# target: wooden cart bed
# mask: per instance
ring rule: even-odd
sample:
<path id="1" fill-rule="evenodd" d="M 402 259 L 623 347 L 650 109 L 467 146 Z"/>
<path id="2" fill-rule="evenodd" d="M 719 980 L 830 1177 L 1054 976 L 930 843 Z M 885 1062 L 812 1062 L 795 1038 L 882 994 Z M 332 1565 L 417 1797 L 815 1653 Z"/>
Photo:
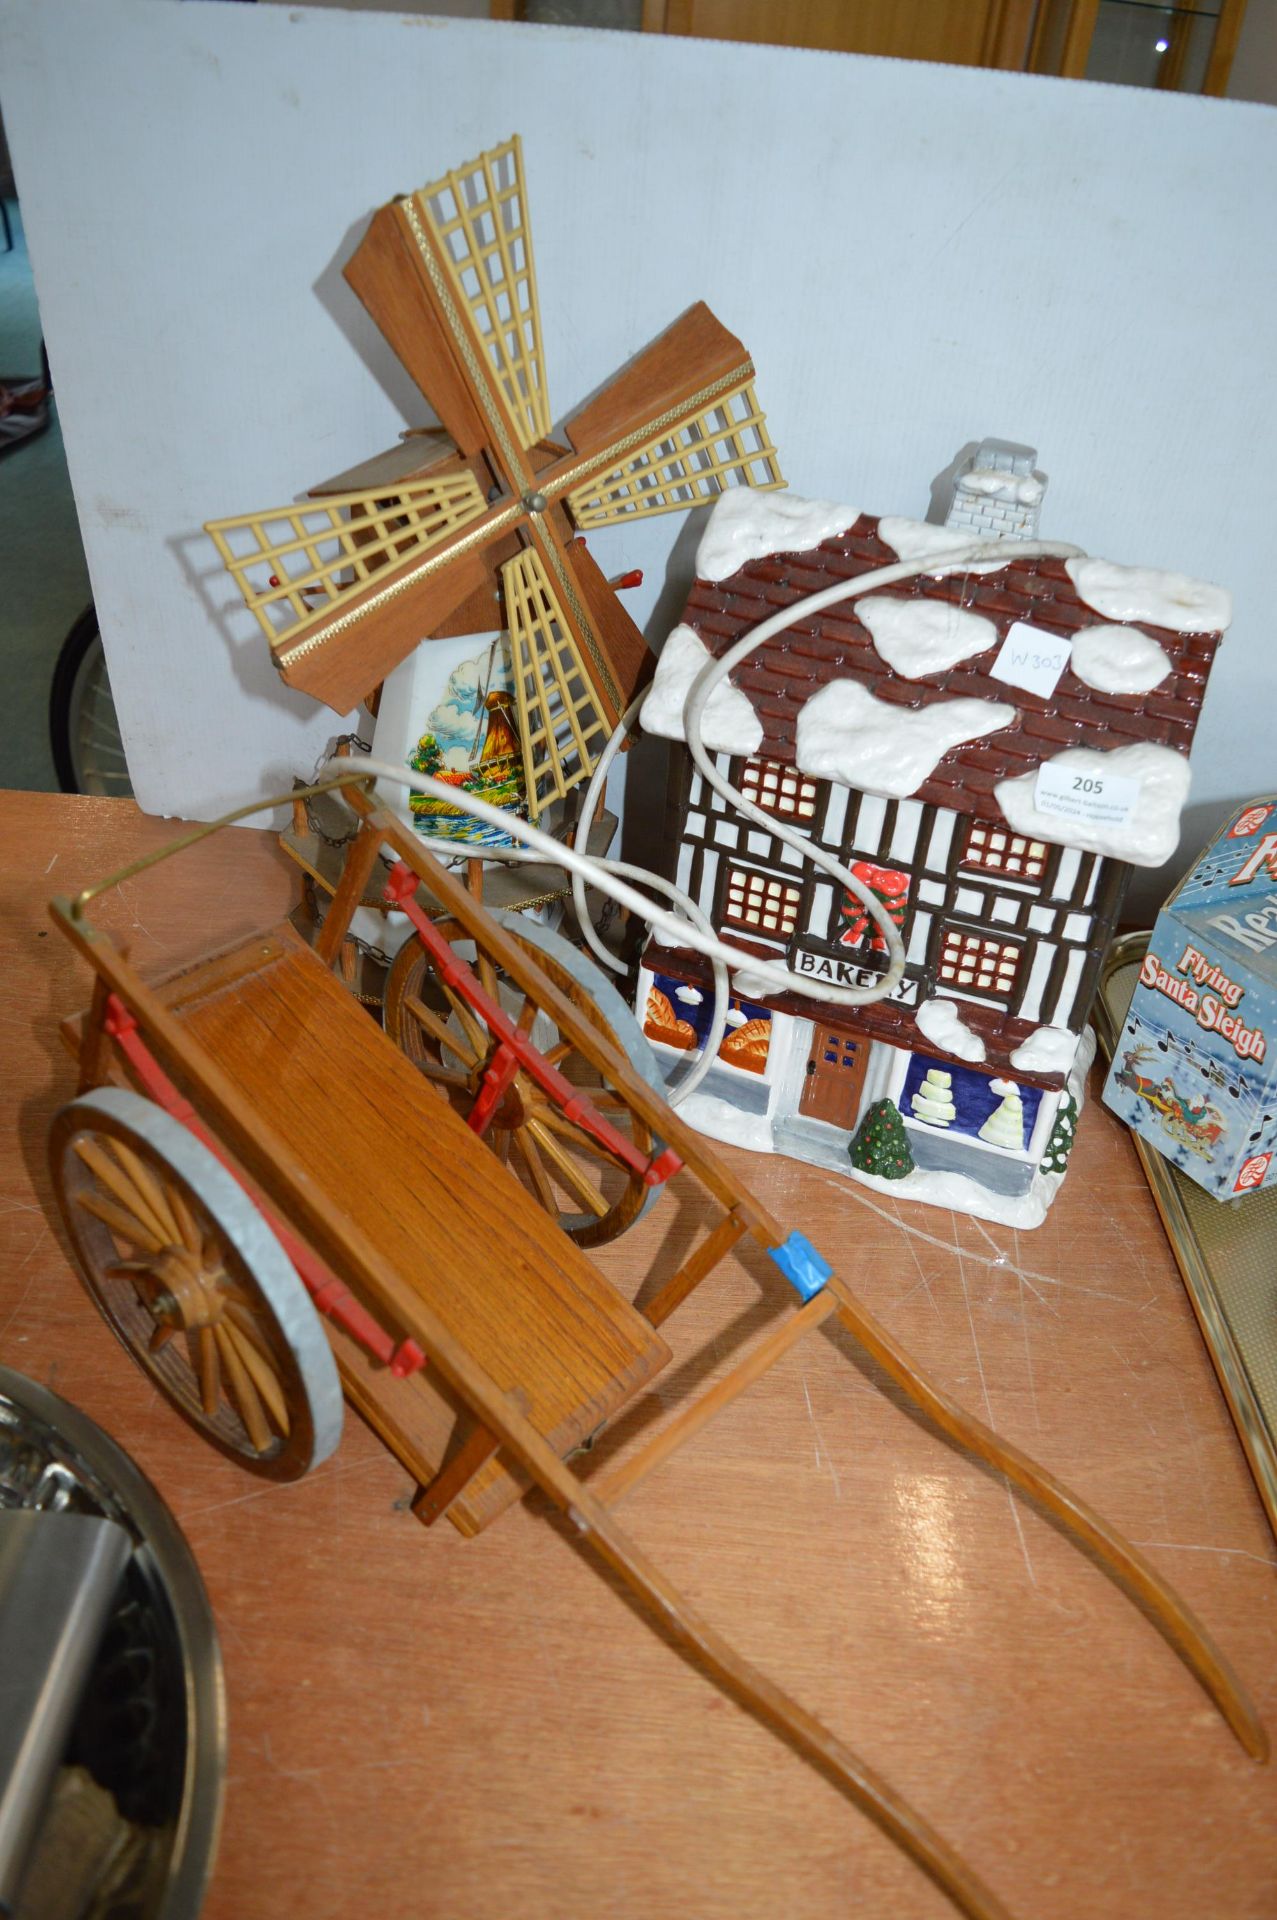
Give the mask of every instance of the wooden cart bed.
<path id="1" fill-rule="evenodd" d="M 454 1113 L 292 929 L 285 923 L 173 977 L 157 988 L 158 996 L 231 1077 L 264 1123 L 275 1128 L 355 1227 L 391 1251 L 402 1273 L 499 1387 L 525 1396 L 527 1418 L 564 1455 L 624 1406 L 671 1357 L 667 1345 Z M 375 1364 L 331 1322 L 329 1330 L 347 1396 L 423 1483 L 465 1441 L 468 1427 L 428 1370 L 397 1382 L 380 1368 L 375 1406 L 367 1388 Z M 448 1511 L 460 1531 L 473 1534 L 497 1516 L 529 1483 L 497 1455 Z"/>

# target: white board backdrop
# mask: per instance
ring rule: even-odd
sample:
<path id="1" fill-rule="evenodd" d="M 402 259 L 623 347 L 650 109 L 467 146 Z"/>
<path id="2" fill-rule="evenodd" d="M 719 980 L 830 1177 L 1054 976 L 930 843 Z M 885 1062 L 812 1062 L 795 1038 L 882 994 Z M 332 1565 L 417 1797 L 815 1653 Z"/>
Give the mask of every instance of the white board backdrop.
<path id="1" fill-rule="evenodd" d="M 206 816 L 309 767 L 337 723 L 282 685 L 200 526 L 206 518 L 286 501 L 424 420 L 424 408 L 338 272 L 373 207 L 518 130 L 523 133 L 553 408 L 561 418 L 698 296 L 746 340 L 790 486 L 876 511 L 926 515 L 933 483 L 964 445 L 990 433 L 1036 444 L 1051 480 L 1042 529 L 1115 559 L 1202 574 L 1231 586 L 1237 609 L 1200 728 L 1185 853 L 1230 800 L 1277 787 L 1272 589 L 1277 110 L 924 64 L 564 29 L 161 0 L 0 0 L 0 82 L 89 564 L 138 796 L 148 810 Z M 648 581 L 628 602 L 655 638 L 668 627 L 689 572 L 695 532 L 675 516 L 592 539 L 606 569 L 642 564 Z"/>

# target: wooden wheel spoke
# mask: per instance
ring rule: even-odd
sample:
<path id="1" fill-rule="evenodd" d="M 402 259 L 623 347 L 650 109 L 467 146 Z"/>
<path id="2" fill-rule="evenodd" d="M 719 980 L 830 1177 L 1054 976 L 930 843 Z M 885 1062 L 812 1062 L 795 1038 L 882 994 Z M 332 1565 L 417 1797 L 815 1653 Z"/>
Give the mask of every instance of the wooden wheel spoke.
<path id="1" fill-rule="evenodd" d="M 168 1202 L 163 1184 L 135 1151 L 119 1139 L 112 1137 L 109 1144 L 118 1162 L 145 1200 L 150 1216 L 165 1239 L 177 1243 L 181 1238 L 178 1221 Z"/>
<path id="2" fill-rule="evenodd" d="M 169 1184 L 166 1189 L 167 1200 L 171 1209 L 182 1241 L 189 1253 L 198 1261 L 202 1259 L 203 1247 L 203 1236 L 185 1197 L 176 1186 Z"/>
<path id="3" fill-rule="evenodd" d="M 278 1430 L 287 1439 L 290 1429 L 290 1423 L 283 1389 L 272 1362 L 255 1341 L 242 1327 L 232 1322 L 226 1322 L 225 1330 L 232 1345 L 239 1355 Z"/>
<path id="4" fill-rule="evenodd" d="M 536 1119 L 530 1119 L 525 1130 L 531 1134 L 541 1152 L 555 1167 L 566 1186 L 601 1220 L 611 1209 L 610 1204 L 559 1145 L 550 1132 Z"/>
<path id="5" fill-rule="evenodd" d="M 165 1223 L 152 1211 L 145 1197 L 126 1171 L 93 1140 L 81 1136 L 74 1142 L 77 1155 L 126 1212 L 142 1227 L 157 1248 L 178 1237 L 166 1230 Z"/>
<path id="6" fill-rule="evenodd" d="M 252 1344 L 273 1372 L 277 1371 L 271 1355 L 267 1338 L 249 1304 L 227 1300 L 223 1295 L 224 1317 L 248 1342 Z"/>
<path id="7" fill-rule="evenodd" d="M 538 1123 L 585 1151 L 613 1166 L 619 1167 L 628 1172 L 632 1172 L 615 1152 L 593 1136 L 581 1125 L 565 1118 L 556 1108 L 547 1105 L 539 1107 L 535 1116 Z"/>
<path id="8" fill-rule="evenodd" d="M 218 1323 L 213 1330 L 226 1378 L 227 1396 L 237 1408 L 253 1448 L 259 1453 L 265 1452 L 271 1444 L 270 1427 L 257 1388 L 226 1327 Z"/>
<path id="9" fill-rule="evenodd" d="M 525 999 L 516 1021 L 516 1029 L 518 1033 L 525 1036 L 529 1034 L 535 1021 L 538 1010 L 535 1001 L 529 997 Z"/>
<path id="10" fill-rule="evenodd" d="M 131 1279 L 144 1274 L 158 1279 L 152 1259 L 118 1260 L 105 1269 L 106 1277 L 115 1280 Z"/>
<path id="11" fill-rule="evenodd" d="M 117 1237 L 156 1255 L 163 1250 L 163 1242 L 132 1213 L 96 1192 L 82 1189 L 73 1196 L 76 1204 L 102 1221 Z"/>
<path id="12" fill-rule="evenodd" d="M 407 995 L 404 1002 L 405 1008 L 420 1025 L 441 1047 L 446 1049 L 471 1069 L 478 1068 L 485 1049 L 481 1043 L 477 1049 L 465 1043 L 448 1027 L 447 1023 L 425 1005 L 417 996 Z"/>
<path id="13" fill-rule="evenodd" d="M 415 1062 L 423 1077 L 442 1088 L 450 1088 L 460 1092 L 474 1092 L 475 1074 L 467 1074 L 442 1066 L 427 1059 Z"/>
<path id="14" fill-rule="evenodd" d="M 155 1354 L 161 1351 L 173 1337 L 176 1330 L 174 1326 L 167 1322 L 158 1322 L 153 1329 L 149 1337 L 147 1348 L 148 1353 Z"/>
<path id="15" fill-rule="evenodd" d="M 545 1211 L 557 1216 L 560 1210 L 542 1160 L 534 1140 L 530 1136 L 526 1127 L 521 1127 L 512 1133 L 511 1144 L 526 1166 L 538 1199 Z"/>
<path id="16" fill-rule="evenodd" d="M 572 1042 L 563 1041 L 546 1051 L 542 1056 L 547 1064 L 556 1067 L 575 1050 Z"/>
<path id="17" fill-rule="evenodd" d="M 445 981 L 440 980 L 439 984 L 474 1051 L 476 1063 L 488 1052 L 488 1037 L 485 1029 L 463 997 Z"/>
<path id="18" fill-rule="evenodd" d="M 480 948 L 477 952 L 477 971 L 481 986 L 490 999 L 499 1004 L 499 984 L 496 970 L 491 958 L 485 949 Z"/>
<path id="19" fill-rule="evenodd" d="M 210 1418 L 216 1415 L 221 1401 L 221 1383 L 218 1350 L 213 1328 L 206 1326 L 199 1328 L 196 1337 L 201 1404 L 203 1412 Z"/>

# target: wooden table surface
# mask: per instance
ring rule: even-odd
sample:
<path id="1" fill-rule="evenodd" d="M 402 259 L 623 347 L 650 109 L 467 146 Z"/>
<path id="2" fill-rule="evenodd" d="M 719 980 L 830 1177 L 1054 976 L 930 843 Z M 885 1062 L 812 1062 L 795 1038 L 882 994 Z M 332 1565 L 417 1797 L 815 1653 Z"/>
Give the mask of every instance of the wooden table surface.
<path id="1" fill-rule="evenodd" d="M 174 1416 L 107 1333 L 80 1289 L 51 1207 L 43 1144 L 50 1115 L 75 1089 L 55 1023 L 87 1000 L 88 974 L 49 926 L 43 905 L 172 834 L 125 802 L 12 794 L 3 806 L 0 1358 L 79 1404 L 129 1449 L 172 1506 L 203 1569 L 219 1625 L 229 1684 L 230 1757 L 223 1841 L 206 1911 L 210 1920 L 265 1916 L 680 1920 L 936 1920 L 952 1910 L 875 1829 L 655 1636 L 534 1499 L 473 1542 L 411 1518 L 406 1476 L 350 1413 L 340 1451 L 307 1481 L 279 1489 L 231 1466 Z M 623 1504 L 622 1515 L 645 1548 L 721 1628 L 911 1798 L 1023 1920 L 1270 1920 L 1277 1911 L 1277 1770 L 1250 1763 L 1161 1639 L 1103 1576 L 1006 1488 L 902 1410 L 838 1333 L 814 1335 Z M 802 1227 L 889 1326 L 953 1392 L 1093 1501 L 1171 1577 L 1213 1630 L 1277 1733 L 1277 1554 L 1129 1140 L 1094 1099 L 1084 1113 L 1072 1170 L 1046 1226 L 1029 1235 L 883 1199 L 812 1168 L 724 1149 L 779 1218 Z M 241 828 L 126 886 L 99 910 L 142 967 L 164 968 L 280 918 L 293 901 L 293 873 L 267 834 Z M 619 1445 L 783 1308 L 778 1283 L 748 1254 L 667 1324 L 676 1363 L 618 1430 Z M 696 1210 L 671 1196 L 601 1261 L 631 1293 L 656 1250 L 686 1245 Z"/>

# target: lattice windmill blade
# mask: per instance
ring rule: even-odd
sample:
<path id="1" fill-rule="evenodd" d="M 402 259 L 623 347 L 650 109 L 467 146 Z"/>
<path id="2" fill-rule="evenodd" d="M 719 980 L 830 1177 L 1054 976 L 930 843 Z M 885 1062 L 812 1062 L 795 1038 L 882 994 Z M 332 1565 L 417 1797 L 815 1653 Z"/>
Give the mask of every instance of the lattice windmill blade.
<path id="1" fill-rule="evenodd" d="M 545 563 L 531 546 L 501 567 L 529 810 L 534 821 L 554 799 L 562 797 L 591 774 L 609 736 L 581 652 Z"/>
<path id="2" fill-rule="evenodd" d="M 534 260 L 520 142 L 518 135 L 412 194 L 411 205 L 432 236 L 456 300 L 464 310 L 508 405 L 520 443 L 525 451 L 550 433 L 550 418 Z"/>
<path id="3" fill-rule="evenodd" d="M 576 465 L 565 474 L 567 505 L 578 527 L 614 524 L 632 517 L 689 508 L 711 500 L 728 486 L 781 487 L 785 484 L 753 387 L 754 366 L 741 343 L 700 303 L 684 315 L 569 423 L 569 434 L 579 451 Z"/>
<path id="4" fill-rule="evenodd" d="M 584 529 L 621 522 L 634 516 L 689 509 L 713 500 L 729 486 L 775 489 L 785 485 L 752 385 L 746 384 L 697 416 L 647 444 L 602 475 L 566 496 L 575 524 Z"/>
<path id="5" fill-rule="evenodd" d="M 554 674 L 566 635 L 598 716 L 613 722 L 653 669 L 651 652 L 603 576 L 570 536 L 569 512 L 579 526 L 594 527 L 696 504 L 732 485 L 784 485 L 752 386 L 754 368 L 742 344 L 699 303 L 575 417 L 571 451 L 549 445 L 550 415 L 521 144 L 518 136 L 377 211 L 344 274 L 438 415 L 463 470 L 376 483 L 375 495 L 332 495 L 310 504 L 214 522 L 209 528 L 269 641 L 283 679 L 345 714 L 422 641 L 474 615 L 486 624 L 499 585 L 519 581 L 530 598 L 506 609 L 507 626 L 524 621 L 523 649 L 545 674 L 544 703 L 527 688 L 525 710 L 539 714 L 543 791 L 565 792 L 576 779 L 548 714 L 564 696 Z M 537 554 L 554 603 L 538 600 L 522 570 L 529 547 Z"/>
<path id="6" fill-rule="evenodd" d="M 275 652 L 291 653 L 312 629 L 328 626 L 343 608 L 406 564 L 417 561 L 488 511 L 474 474 L 463 470 L 402 483 L 391 490 L 350 492 L 207 522 L 206 529 Z"/>

